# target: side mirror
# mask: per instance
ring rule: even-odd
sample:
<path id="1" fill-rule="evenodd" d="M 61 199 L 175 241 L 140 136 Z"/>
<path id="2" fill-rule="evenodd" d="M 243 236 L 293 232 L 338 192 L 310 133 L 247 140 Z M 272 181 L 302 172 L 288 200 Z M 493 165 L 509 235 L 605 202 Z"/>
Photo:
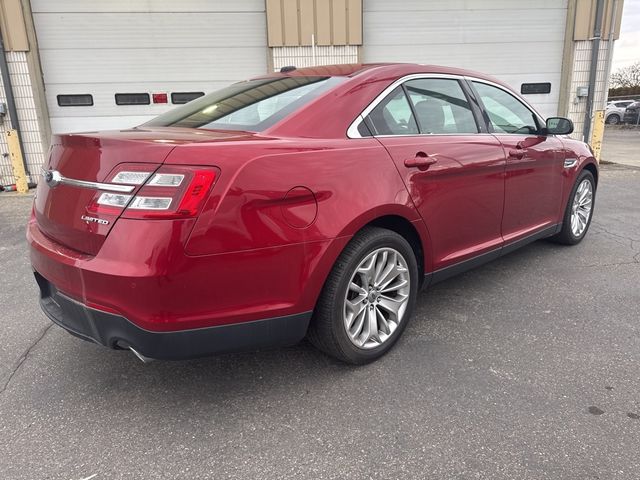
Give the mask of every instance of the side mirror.
<path id="1" fill-rule="evenodd" d="M 561 117 L 551 117 L 546 120 L 546 133 L 554 135 L 566 135 L 572 133 L 574 129 L 573 123 L 570 119 Z"/>

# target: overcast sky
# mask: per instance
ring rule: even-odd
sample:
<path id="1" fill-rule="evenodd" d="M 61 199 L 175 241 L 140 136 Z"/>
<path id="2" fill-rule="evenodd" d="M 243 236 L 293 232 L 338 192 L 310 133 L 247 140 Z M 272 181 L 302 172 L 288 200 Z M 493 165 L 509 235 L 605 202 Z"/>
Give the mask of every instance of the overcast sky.
<path id="1" fill-rule="evenodd" d="M 623 14 L 619 41 L 615 42 L 612 70 L 613 71 L 640 61 L 640 0 L 624 0 Z"/>

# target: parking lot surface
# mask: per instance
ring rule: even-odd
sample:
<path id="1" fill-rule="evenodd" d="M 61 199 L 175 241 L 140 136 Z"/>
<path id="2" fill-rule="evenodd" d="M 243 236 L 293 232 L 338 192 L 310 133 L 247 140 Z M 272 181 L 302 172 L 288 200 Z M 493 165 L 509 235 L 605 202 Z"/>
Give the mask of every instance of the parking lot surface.
<path id="1" fill-rule="evenodd" d="M 602 160 L 623 164 L 640 168 L 640 127 L 620 126 L 618 127 L 606 126 L 602 144 L 601 157 Z"/>
<path id="2" fill-rule="evenodd" d="M 413 320 L 394 349 L 380 361 L 360 368 L 336 363 L 305 343 L 287 349 L 227 355 L 193 361 L 140 363 L 131 353 L 108 350 L 75 338 L 49 322 L 39 310 L 35 283 L 30 272 L 23 231 L 32 198 L 0 193 L 0 303 L 3 323 L 0 333 L 0 479 L 98 479 L 347 478 L 636 479 L 640 477 L 640 199 L 640 170 L 616 166 L 602 167 L 594 220 L 586 239 L 579 246 L 565 247 L 542 241 L 422 292 Z"/>

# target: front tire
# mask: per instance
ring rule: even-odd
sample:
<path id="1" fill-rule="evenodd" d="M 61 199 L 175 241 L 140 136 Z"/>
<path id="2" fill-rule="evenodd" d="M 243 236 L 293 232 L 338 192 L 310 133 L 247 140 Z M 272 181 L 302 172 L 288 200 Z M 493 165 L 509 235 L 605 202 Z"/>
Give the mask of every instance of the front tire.
<path id="1" fill-rule="evenodd" d="M 418 290 L 418 270 L 416 257 L 409 243 L 401 236 L 393 231 L 376 227 L 365 227 L 350 242 L 339 257 L 326 281 L 315 309 L 308 335 L 311 342 L 318 348 L 329 355 L 350 364 L 362 364 L 370 362 L 382 356 L 393 346 L 404 330 L 412 314 Z"/>
<path id="2" fill-rule="evenodd" d="M 562 229 L 552 240 L 565 245 L 574 245 L 580 242 L 584 237 L 589 228 L 593 212 L 596 190 L 595 181 L 592 173 L 587 170 L 583 170 L 578 176 L 570 195 L 564 216 Z"/>

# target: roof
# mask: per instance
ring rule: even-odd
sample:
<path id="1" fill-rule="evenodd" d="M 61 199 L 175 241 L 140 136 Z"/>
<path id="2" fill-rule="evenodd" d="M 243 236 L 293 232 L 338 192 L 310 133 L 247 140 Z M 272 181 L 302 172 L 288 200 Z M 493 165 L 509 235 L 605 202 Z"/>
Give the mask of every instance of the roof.
<path id="1" fill-rule="evenodd" d="M 271 74 L 261 76 L 256 78 L 262 78 L 278 76 L 353 76 L 364 71 L 378 67 L 393 64 L 387 63 L 372 63 L 370 64 L 340 64 L 308 67 L 296 68 L 292 70 L 284 72 L 275 72 Z"/>
<path id="2" fill-rule="evenodd" d="M 485 74 L 475 71 L 452 67 L 433 65 L 429 65 L 410 63 L 373 63 L 345 64 L 331 65 L 297 68 L 293 70 L 285 72 L 275 72 L 271 74 L 261 76 L 255 78 L 269 78 L 285 76 L 337 76 L 354 77 L 364 73 L 402 76 L 417 73 L 435 73 L 474 77 L 489 80 L 504 85 L 504 82 Z"/>

